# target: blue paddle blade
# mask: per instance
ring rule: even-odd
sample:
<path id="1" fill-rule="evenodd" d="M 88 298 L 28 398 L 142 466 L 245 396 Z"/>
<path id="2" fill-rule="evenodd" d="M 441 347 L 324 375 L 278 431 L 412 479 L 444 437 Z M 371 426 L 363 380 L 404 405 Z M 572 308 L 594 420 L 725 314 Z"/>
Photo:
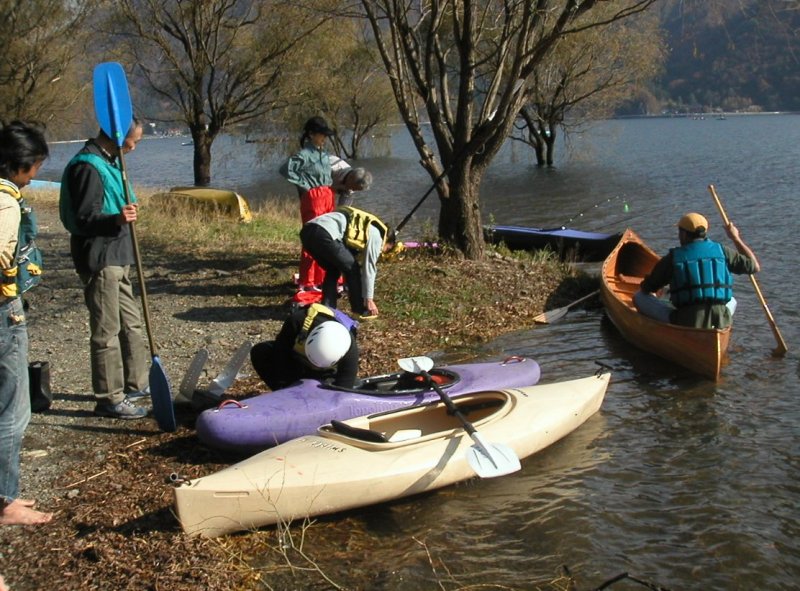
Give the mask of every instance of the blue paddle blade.
<path id="1" fill-rule="evenodd" d="M 93 79 L 94 101 L 96 118 L 101 128 L 109 138 L 116 142 L 117 146 L 121 147 L 131 125 L 133 118 L 132 106 L 126 77 L 122 66 L 116 62 L 105 62 L 97 65 L 94 70 Z"/>
<path id="2" fill-rule="evenodd" d="M 149 374 L 149 381 L 153 410 L 153 414 L 161 430 L 167 432 L 174 432 L 177 428 L 177 424 L 174 411 L 174 406 L 169 383 L 164 369 L 158 356 L 152 356 L 152 363 Z"/>

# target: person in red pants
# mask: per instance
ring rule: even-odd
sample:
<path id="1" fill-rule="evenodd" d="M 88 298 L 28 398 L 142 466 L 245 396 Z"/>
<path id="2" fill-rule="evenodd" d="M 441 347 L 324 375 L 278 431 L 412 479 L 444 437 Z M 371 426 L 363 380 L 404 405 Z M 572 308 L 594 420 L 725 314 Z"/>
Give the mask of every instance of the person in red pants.
<path id="1" fill-rule="evenodd" d="M 335 199 L 332 187 L 333 182 L 330 156 L 324 147 L 326 140 L 334 134 L 323 117 L 315 116 L 306 121 L 300 141 L 301 149 L 289 158 L 280 168 L 280 174 L 296 187 L 299 194 L 301 219 L 303 224 L 320 215 L 333 211 Z M 298 285 L 301 291 L 319 291 L 324 279 L 325 272 L 303 248 L 301 255 Z"/>

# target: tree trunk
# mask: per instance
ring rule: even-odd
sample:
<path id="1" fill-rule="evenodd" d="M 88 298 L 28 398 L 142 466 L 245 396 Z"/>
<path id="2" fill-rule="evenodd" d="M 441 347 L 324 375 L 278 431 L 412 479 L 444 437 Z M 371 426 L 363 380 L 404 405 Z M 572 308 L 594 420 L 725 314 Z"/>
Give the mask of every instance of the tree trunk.
<path id="1" fill-rule="evenodd" d="M 474 260 L 482 258 L 485 252 L 479 201 L 480 178 L 474 178 L 465 172 L 463 168 L 459 167 L 449 173 L 449 193 L 444 196 L 440 195 L 440 203 L 439 234 L 446 241 L 455 244 L 464 254 L 466 258 Z"/>
<path id="2" fill-rule="evenodd" d="M 544 140 L 546 147 L 546 159 L 548 168 L 554 166 L 554 147 L 557 129 L 557 125 L 551 124 L 548 128 L 548 133 L 544 135 Z"/>
<path id="3" fill-rule="evenodd" d="M 205 129 L 199 130 L 192 130 L 193 146 L 193 159 L 194 181 L 195 186 L 202 187 L 208 186 L 211 182 L 211 147 L 213 140 Z"/>
<path id="4" fill-rule="evenodd" d="M 554 144 L 553 140 L 548 139 L 546 142 L 546 163 L 548 167 L 552 167 L 554 164 Z"/>
<path id="5" fill-rule="evenodd" d="M 538 167 L 544 166 L 546 161 L 545 156 L 544 143 L 538 140 L 534 145 L 534 151 L 536 159 L 536 163 Z"/>

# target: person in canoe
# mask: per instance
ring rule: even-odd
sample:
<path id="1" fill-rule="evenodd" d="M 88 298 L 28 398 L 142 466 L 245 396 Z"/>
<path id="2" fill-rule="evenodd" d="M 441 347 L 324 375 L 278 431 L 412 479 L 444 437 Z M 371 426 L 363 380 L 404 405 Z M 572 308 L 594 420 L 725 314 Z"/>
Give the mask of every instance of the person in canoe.
<path id="1" fill-rule="evenodd" d="M 340 276 L 344 276 L 352 311 L 363 319 L 378 317 L 378 308 L 374 301 L 374 287 L 377 271 L 377 263 L 382 254 L 397 250 L 399 246 L 394 232 L 376 216 L 368 212 L 349 206 L 344 206 L 332 212 L 319 216 L 304 224 L 300 236 L 303 247 L 320 265 L 326 272 L 322 288 L 322 304 L 336 309 L 337 301 L 337 283 Z"/>
<path id="2" fill-rule="evenodd" d="M 645 315 L 664 322 L 698 328 L 725 328 L 731 325 L 737 302 L 733 296 L 733 274 L 754 274 L 760 270 L 760 265 L 752 250 L 741 238 L 737 227 L 732 222 L 724 229 L 735 246 L 736 251 L 706 237 L 709 225 L 705 217 L 698 213 L 687 213 L 678 222 L 680 246 L 672 249 L 656 263 L 651 273 L 642 280 L 640 291 L 635 294 L 634 302 L 638 310 Z M 669 283 L 669 302 L 657 297 L 656 292 Z"/>
<path id="3" fill-rule="evenodd" d="M 284 322 L 275 340 L 258 343 L 251 348 L 250 356 L 252 365 L 263 381 L 273 390 L 284 388 L 303 378 L 313 378 L 322 381 L 331 381 L 336 386 L 352 388 L 355 384 L 359 361 L 359 352 L 356 339 L 358 323 L 342 312 L 315 302 L 307 307 L 295 306 Z"/>

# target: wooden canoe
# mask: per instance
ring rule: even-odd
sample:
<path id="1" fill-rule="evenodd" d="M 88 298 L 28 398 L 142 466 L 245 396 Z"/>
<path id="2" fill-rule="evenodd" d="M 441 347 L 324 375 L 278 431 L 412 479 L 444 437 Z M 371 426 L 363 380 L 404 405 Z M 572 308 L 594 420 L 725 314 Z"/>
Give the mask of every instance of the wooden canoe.
<path id="1" fill-rule="evenodd" d="M 188 202 L 233 216 L 243 223 L 248 223 L 252 221 L 252 214 L 246 199 L 235 191 L 229 190 L 204 187 L 173 187 L 168 192 L 152 195 L 157 199 L 175 200 Z"/>
<path id="2" fill-rule="evenodd" d="M 601 298 L 609 318 L 626 340 L 636 346 L 711 379 L 718 380 L 723 365 L 727 360 L 727 353 L 732 327 L 724 329 L 701 329 L 660 322 L 639 313 L 633 303 L 633 296 L 639 289 L 644 276 L 650 273 L 660 256 L 647 246 L 633 230 L 627 229 L 617 245 L 603 263 L 601 275 Z"/>
<path id="3" fill-rule="evenodd" d="M 175 488 L 175 504 L 179 521 L 186 532 L 210 537 L 384 502 L 443 487 L 475 476 L 467 457 L 473 442 L 457 418 L 450 414 L 442 401 L 346 420 L 339 424 L 320 427 L 316 434 L 300 437 L 262 452 L 213 474 L 185 482 Z M 610 373 L 580 379 L 513 389 L 484 391 L 459 397 L 454 402 L 487 442 L 507 444 L 520 458 L 525 458 L 557 441 L 579 427 L 600 408 L 610 379 Z"/>

